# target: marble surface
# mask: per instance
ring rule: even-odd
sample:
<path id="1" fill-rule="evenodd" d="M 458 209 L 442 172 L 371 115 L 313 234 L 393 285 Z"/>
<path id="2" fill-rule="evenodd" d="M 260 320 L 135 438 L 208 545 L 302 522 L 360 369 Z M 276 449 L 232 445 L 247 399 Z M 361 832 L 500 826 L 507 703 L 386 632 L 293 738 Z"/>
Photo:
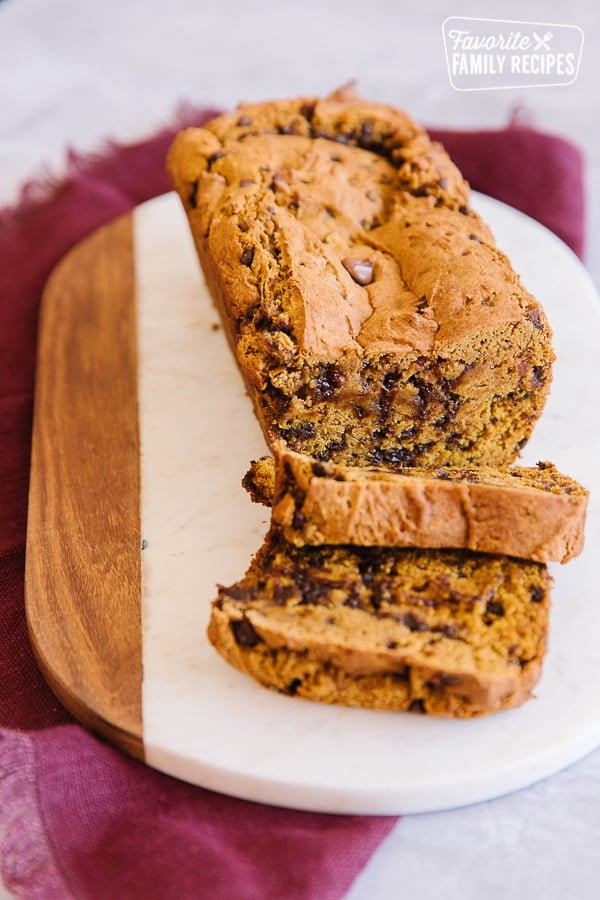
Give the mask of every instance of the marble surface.
<path id="1" fill-rule="evenodd" d="M 60 176 L 68 166 L 67 146 L 85 154 L 102 149 L 106 140 L 139 140 L 170 120 L 178 102 L 231 106 L 239 100 L 303 92 L 323 92 L 356 76 L 364 95 L 404 105 L 426 123 L 458 128 L 502 126 L 516 109 L 524 119 L 575 140 L 585 151 L 588 169 L 588 245 L 585 265 L 600 286 L 600 132 L 597 114 L 597 85 L 600 79 L 600 15 L 597 4 L 584 0 L 531 0 L 525 11 L 521 0 L 503 0 L 502 5 L 463 0 L 456 8 L 441 0 L 415 6 L 396 0 L 374 0 L 367 6 L 360 0 L 305 0 L 301 8 L 288 0 L 221 0 L 216 4 L 200 4 L 195 0 L 171 0 L 168 8 L 159 0 L 108 0 L 102 4 L 84 0 L 1 0 L 0 11 L 0 204 L 15 202 L 24 181 L 42 175 Z M 352 887 L 346 900 L 394 900 L 408 892 L 413 900 L 503 900 L 543 894 L 545 900 L 597 900 L 600 835 L 600 751 L 595 751 L 577 764 L 525 790 L 468 808 L 404 817 Z M 445 68 L 440 24 L 449 15 L 484 16 L 577 24 L 585 31 L 582 66 L 576 84 L 565 88 L 462 93 L 451 90 Z M 593 404 L 581 383 L 572 404 Z"/>
<path id="2" fill-rule="evenodd" d="M 205 631 L 216 583 L 230 584 L 242 576 L 267 527 L 264 507 L 253 505 L 239 483 L 251 459 L 265 452 L 264 441 L 197 264 L 186 219 L 173 193 L 137 208 L 134 218 L 140 369 L 140 436 L 142 455 L 143 614 L 143 721 L 147 763 L 193 783 L 252 800 L 324 812 L 419 813 L 470 804 L 522 788 L 570 764 L 600 744 L 600 666 L 596 638 L 600 623 L 600 608 L 596 601 L 600 531 L 600 480 L 595 462 L 600 455 L 600 408 L 589 410 L 574 402 L 584 372 L 591 388 L 600 393 L 600 371 L 595 358 L 600 331 L 596 291 L 579 260 L 552 234 L 528 218 L 487 197 L 475 196 L 475 204 L 532 290 L 542 299 L 555 333 L 557 360 L 551 396 L 522 462 L 548 458 L 592 489 L 586 532 L 587 550 L 569 566 L 555 566 L 550 647 L 536 698 L 519 709 L 474 721 L 455 721 L 312 704 L 266 691 L 224 663 L 207 641 Z"/>

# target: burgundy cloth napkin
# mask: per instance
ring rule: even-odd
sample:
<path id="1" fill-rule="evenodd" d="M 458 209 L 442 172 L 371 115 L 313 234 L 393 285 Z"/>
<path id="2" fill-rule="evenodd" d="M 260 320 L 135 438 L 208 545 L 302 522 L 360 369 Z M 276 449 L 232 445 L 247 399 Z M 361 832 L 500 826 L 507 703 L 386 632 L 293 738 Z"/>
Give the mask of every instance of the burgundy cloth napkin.
<path id="1" fill-rule="evenodd" d="M 430 136 L 442 142 L 458 167 L 469 181 L 472 188 L 497 198 L 533 217 L 557 234 L 582 258 L 584 251 L 584 165 L 581 153 L 578 148 L 565 139 L 538 131 L 533 128 L 515 123 L 502 130 L 462 132 L 430 129 Z"/>
<path id="2" fill-rule="evenodd" d="M 164 155 L 176 129 L 188 124 L 201 124 L 211 112 L 182 110 L 174 126 L 146 142 L 126 147 L 109 145 L 101 156 L 84 160 L 70 153 L 68 174 L 60 183 L 36 182 L 25 187 L 20 205 L 0 212 L 0 868 L 5 884 L 19 896 L 38 900 L 117 898 L 210 898 L 214 900 L 338 900 L 397 821 L 390 817 L 332 816 L 285 810 L 237 800 L 176 781 L 139 764 L 85 732 L 56 701 L 37 670 L 27 637 L 23 603 L 23 578 L 28 476 L 38 303 L 47 275 L 67 250 L 89 232 L 170 187 L 164 169 Z M 474 187 L 520 208 L 556 231 L 580 255 L 583 247 L 583 162 L 577 149 L 564 140 L 517 125 L 496 132 L 431 132 L 443 141 Z"/>

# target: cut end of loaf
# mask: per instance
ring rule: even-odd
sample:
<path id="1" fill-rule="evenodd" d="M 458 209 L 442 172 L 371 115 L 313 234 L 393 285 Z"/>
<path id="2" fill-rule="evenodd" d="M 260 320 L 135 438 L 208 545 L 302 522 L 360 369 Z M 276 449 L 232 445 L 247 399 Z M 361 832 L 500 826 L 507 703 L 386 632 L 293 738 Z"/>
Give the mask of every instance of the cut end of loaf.
<path id="1" fill-rule="evenodd" d="M 541 307 L 523 286 L 485 224 L 469 207 L 469 187 L 447 156 L 406 113 L 352 95 L 248 105 L 178 137 L 168 158 L 171 175 L 186 209 L 206 278 L 219 308 L 268 441 L 284 440 L 295 451 L 351 464 L 451 465 L 464 462 L 502 464 L 512 461 L 529 437 L 543 408 L 550 385 L 553 356 L 550 329 Z"/>

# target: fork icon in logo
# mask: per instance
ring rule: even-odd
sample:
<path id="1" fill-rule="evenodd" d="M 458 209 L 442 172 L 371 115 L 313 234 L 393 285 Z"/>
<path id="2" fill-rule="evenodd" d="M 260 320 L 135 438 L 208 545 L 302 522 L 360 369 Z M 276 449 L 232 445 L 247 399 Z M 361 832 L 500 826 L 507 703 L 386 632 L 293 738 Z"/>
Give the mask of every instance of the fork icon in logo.
<path id="1" fill-rule="evenodd" d="M 549 51 L 550 49 L 548 43 L 554 36 L 552 32 L 548 31 L 541 37 L 533 30 L 533 36 L 537 43 L 534 49 L 534 53 L 542 49 Z"/>

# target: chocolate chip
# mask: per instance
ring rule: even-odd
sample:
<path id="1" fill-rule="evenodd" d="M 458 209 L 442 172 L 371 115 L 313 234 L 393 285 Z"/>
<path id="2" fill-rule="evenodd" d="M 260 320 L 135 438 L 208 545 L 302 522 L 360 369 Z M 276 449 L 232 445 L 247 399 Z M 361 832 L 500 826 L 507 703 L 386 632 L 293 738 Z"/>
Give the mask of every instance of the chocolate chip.
<path id="1" fill-rule="evenodd" d="M 491 600 L 486 603 L 486 613 L 500 617 L 503 617 L 505 614 L 505 610 L 504 605 L 499 601 L 495 601 Z"/>
<path id="2" fill-rule="evenodd" d="M 419 632 L 427 631 L 429 627 L 426 622 L 413 613 L 409 612 L 401 616 L 400 620 L 410 631 Z"/>
<path id="3" fill-rule="evenodd" d="M 189 197 L 188 201 L 191 208 L 194 209 L 197 207 L 197 197 L 198 179 L 192 183 L 192 191 Z"/>
<path id="4" fill-rule="evenodd" d="M 255 646 L 262 640 L 248 620 L 244 618 L 238 621 L 231 621 L 230 626 L 236 642 L 239 646 L 244 647 L 251 648 Z"/>
<path id="5" fill-rule="evenodd" d="M 313 474 L 317 477 L 327 477 L 328 473 L 328 469 L 323 463 L 319 462 L 313 462 L 311 468 Z"/>
<path id="6" fill-rule="evenodd" d="M 540 366 L 534 366 L 532 373 L 531 385 L 532 389 L 537 388 L 545 384 L 546 378 L 546 373 L 544 368 Z"/>
<path id="7" fill-rule="evenodd" d="M 400 372 L 396 371 L 386 373 L 382 381 L 380 393 L 378 400 L 378 421 L 382 424 L 386 423 L 390 415 L 392 406 L 394 401 L 397 384 L 400 378 Z"/>
<path id="8" fill-rule="evenodd" d="M 419 698 L 412 701 L 408 707 L 409 711 L 421 714 L 425 714 L 426 711 L 424 701 L 424 700 Z"/>
<path id="9" fill-rule="evenodd" d="M 254 248 L 248 247 L 243 250 L 239 260 L 241 264 L 250 267 L 252 264 L 254 256 Z"/>
<path id="10" fill-rule="evenodd" d="M 247 178 L 240 181 L 240 187 L 244 187 L 247 186 L 254 184 L 254 183 L 253 179 Z"/>
<path id="11" fill-rule="evenodd" d="M 303 104 L 300 108 L 300 114 L 310 122 L 313 117 L 315 108 L 314 104 Z"/>
<path id="12" fill-rule="evenodd" d="M 386 393 L 390 392 L 396 385 L 400 378 L 400 371 L 392 371 L 386 373 L 382 381 L 382 391 Z"/>
<path id="13" fill-rule="evenodd" d="M 347 257 L 342 260 L 342 264 L 356 283 L 360 285 L 365 286 L 373 282 L 374 278 L 374 264 L 372 260 L 351 257 Z"/>
<path id="14" fill-rule="evenodd" d="M 448 674 L 444 673 L 439 673 L 439 682 L 441 686 L 458 686 L 462 684 L 462 678 L 457 675 Z"/>
<path id="15" fill-rule="evenodd" d="M 526 313 L 526 319 L 538 330 L 543 330 L 543 324 L 541 318 L 540 309 L 535 308 Z"/>
<path id="16" fill-rule="evenodd" d="M 295 510 L 293 517 L 292 524 L 293 529 L 300 531 L 302 530 L 305 524 L 306 520 L 306 516 L 299 510 Z"/>
<path id="17" fill-rule="evenodd" d="M 344 601 L 344 606 L 353 609 L 363 609 L 363 604 L 356 590 Z M 356 584 L 355 588 L 359 587 Z"/>
<path id="18" fill-rule="evenodd" d="M 481 239 L 478 235 L 474 234 L 469 234 L 469 239 L 476 242 L 481 243 L 483 243 Z"/>
<path id="19" fill-rule="evenodd" d="M 238 126 L 242 127 L 246 127 L 251 125 L 251 120 L 248 116 L 243 116 L 238 119 L 237 124 Z"/>
<path id="20" fill-rule="evenodd" d="M 360 133 L 358 139 L 359 144 L 364 147 L 370 146 L 372 142 L 373 124 L 371 120 L 365 120 L 361 126 Z"/>
<path id="21" fill-rule="evenodd" d="M 253 593 L 252 588 L 242 582 L 242 583 L 235 584 L 225 589 L 225 592 L 229 598 L 237 600 L 248 601 L 251 599 Z"/>
<path id="22" fill-rule="evenodd" d="M 265 309 L 261 307 L 258 310 L 254 318 L 254 327 L 258 330 L 275 330 L 273 319 Z"/>
<path id="23" fill-rule="evenodd" d="M 537 603 L 541 603 L 545 598 L 546 593 L 543 587 L 537 586 L 532 586 L 530 589 L 530 597 L 532 602 Z"/>
<path id="24" fill-rule="evenodd" d="M 277 580 L 273 585 L 273 595 L 276 605 L 281 606 L 285 605 L 286 601 L 297 594 L 297 588 L 292 584 L 282 584 Z"/>
<path id="25" fill-rule="evenodd" d="M 388 640 L 386 644 L 386 648 L 392 650 L 396 649 L 398 645 L 396 641 L 392 640 Z"/>
<path id="26" fill-rule="evenodd" d="M 291 444 L 314 437 L 315 431 L 315 426 L 313 422 L 308 422 L 286 429 L 280 429 L 281 435 L 289 438 Z"/>
<path id="27" fill-rule="evenodd" d="M 343 384 L 344 380 L 343 374 L 336 365 L 332 363 L 324 364 L 319 367 L 319 372 L 315 379 L 313 387 L 313 394 L 315 399 L 319 401 L 330 400 Z"/>
<path id="28" fill-rule="evenodd" d="M 217 160 L 224 157 L 225 153 L 221 151 L 217 151 L 208 158 L 208 170 L 210 171 L 213 163 Z"/>
<path id="29" fill-rule="evenodd" d="M 294 696 L 297 692 L 298 688 L 300 687 L 302 683 L 301 679 L 294 678 L 286 688 L 285 693 L 290 696 Z"/>
<path id="30" fill-rule="evenodd" d="M 300 601 L 300 605 L 319 605 L 321 602 L 326 589 L 322 584 L 317 581 L 311 581 L 309 577 L 305 578 L 301 586 L 302 592 L 302 596 Z"/>
<path id="31" fill-rule="evenodd" d="M 400 448 L 385 450 L 378 448 L 370 454 L 370 461 L 375 465 L 383 465 L 396 464 L 404 466 L 409 466 L 414 463 L 416 454 L 406 449 Z"/>

